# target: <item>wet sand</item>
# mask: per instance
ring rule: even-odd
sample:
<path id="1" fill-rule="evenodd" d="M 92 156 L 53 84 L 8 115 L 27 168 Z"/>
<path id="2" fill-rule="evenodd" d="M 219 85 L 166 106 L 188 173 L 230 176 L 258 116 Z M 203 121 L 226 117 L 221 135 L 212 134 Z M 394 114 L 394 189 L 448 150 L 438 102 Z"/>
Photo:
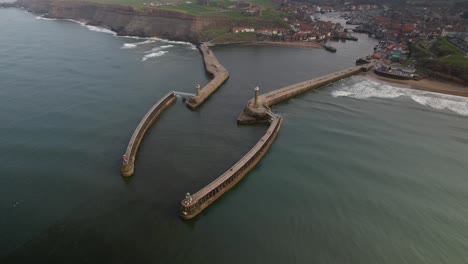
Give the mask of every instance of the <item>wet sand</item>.
<path id="1" fill-rule="evenodd" d="M 401 80 L 389 78 L 377 75 L 373 71 L 369 71 L 368 73 L 362 73 L 371 78 L 387 82 L 394 84 L 400 84 L 402 87 L 433 92 L 468 97 L 468 87 L 463 86 L 448 82 L 443 82 L 436 80 L 426 78 L 418 81 L 414 80 Z"/>

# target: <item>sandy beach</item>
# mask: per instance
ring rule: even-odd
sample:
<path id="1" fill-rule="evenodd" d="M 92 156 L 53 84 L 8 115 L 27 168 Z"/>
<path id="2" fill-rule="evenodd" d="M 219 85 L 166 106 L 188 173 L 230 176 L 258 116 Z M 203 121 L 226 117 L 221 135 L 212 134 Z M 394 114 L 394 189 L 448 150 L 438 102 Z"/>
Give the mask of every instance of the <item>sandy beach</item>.
<path id="1" fill-rule="evenodd" d="M 446 94 L 461 96 L 468 97 L 468 87 L 463 86 L 448 82 L 443 82 L 436 80 L 426 78 L 418 81 L 414 80 L 401 80 L 384 77 L 376 74 L 372 71 L 363 74 L 371 78 L 387 82 L 394 84 L 398 84 L 405 88 L 415 89 Z"/>

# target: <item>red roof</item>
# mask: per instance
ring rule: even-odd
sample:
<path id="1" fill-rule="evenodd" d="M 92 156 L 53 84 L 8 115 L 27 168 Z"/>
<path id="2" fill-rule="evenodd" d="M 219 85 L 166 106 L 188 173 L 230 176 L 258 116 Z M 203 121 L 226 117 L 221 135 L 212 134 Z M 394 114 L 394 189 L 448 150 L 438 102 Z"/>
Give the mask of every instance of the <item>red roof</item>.
<path id="1" fill-rule="evenodd" d="M 403 31 L 401 32 L 408 33 L 409 33 L 415 30 L 415 27 L 411 24 L 407 24 L 409 23 L 405 24 L 404 24 L 401 29 Z"/>
<path id="2" fill-rule="evenodd" d="M 379 16 L 374 19 L 380 23 L 390 23 L 391 21 L 391 19 L 386 17 L 380 16 Z"/>

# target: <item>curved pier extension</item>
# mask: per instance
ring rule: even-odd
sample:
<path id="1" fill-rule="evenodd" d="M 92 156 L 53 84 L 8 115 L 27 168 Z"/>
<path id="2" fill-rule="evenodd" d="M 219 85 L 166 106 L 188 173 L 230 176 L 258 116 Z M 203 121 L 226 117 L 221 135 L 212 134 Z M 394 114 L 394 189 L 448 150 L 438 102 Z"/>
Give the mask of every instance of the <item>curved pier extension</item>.
<path id="1" fill-rule="evenodd" d="M 177 100 L 176 93 L 172 91 L 167 94 L 162 98 L 147 112 L 138 125 L 135 130 L 132 136 L 128 145 L 125 153 L 123 157 L 123 163 L 121 167 L 121 174 L 126 177 L 134 175 L 134 164 L 136 157 L 137 152 L 140 145 L 147 131 L 164 110 Z"/>
<path id="2" fill-rule="evenodd" d="M 205 100 L 223 84 L 229 77 L 229 73 L 223 65 L 221 65 L 213 53 L 204 42 L 199 47 L 203 57 L 206 71 L 211 75 L 212 80 L 201 89 L 196 91 L 198 93 L 187 100 L 186 105 L 189 109 L 193 110 L 205 102 Z"/>
<path id="3" fill-rule="evenodd" d="M 274 105 L 311 90 L 315 89 L 348 77 L 364 71 L 367 71 L 374 66 L 370 64 L 368 65 L 357 66 L 348 69 L 327 75 L 306 81 L 281 88 L 253 98 L 248 102 L 246 107 L 237 120 L 238 124 L 244 124 L 262 122 L 266 122 L 269 117 L 270 106 Z"/>
<path id="4" fill-rule="evenodd" d="M 180 214 L 183 219 L 187 220 L 191 219 L 203 211 L 207 207 L 235 185 L 239 181 L 258 163 L 274 141 L 280 129 L 282 122 L 282 118 L 270 112 L 269 113 L 270 126 L 262 138 L 258 142 L 246 155 L 227 171 L 219 177 L 193 195 L 187 194 L 186 198 L 181 203 Z"/>

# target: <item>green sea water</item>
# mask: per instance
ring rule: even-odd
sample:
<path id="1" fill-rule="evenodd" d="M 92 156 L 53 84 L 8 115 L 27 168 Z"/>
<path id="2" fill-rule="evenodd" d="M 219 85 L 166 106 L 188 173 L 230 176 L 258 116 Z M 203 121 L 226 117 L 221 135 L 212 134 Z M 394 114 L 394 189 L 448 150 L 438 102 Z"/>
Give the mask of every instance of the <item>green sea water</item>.
<path id="1" fill-rule="evenodd" d="M 265 92 L 352 66 L 356 57 L 369 54 L 375 42 L 359 34 L 359 42 L 331 43 L 339 49 L 336 54 L 317 49 L 291 49 L 275 47 L 216 47 L 213 52 L 231 73 L 230 79 L 199 110 L 192 112 L 179 101 L 168 109 L 150 130 L 139 150 L 134 178 L 124 180 L 119 173 L 121 158 L 133 130 L 147 110 L 162 96 L 172 90 L 194 93 L 196 84 L 208 83 L 199 52 L 191 44 L 159 40 L 116 37 L 112 32 L 68 21 L 44 20 L 18 9 L 0 9 L 0 152 L 2 175 L 0 179 L 0 263 L 7 263 L 410 263 L 467 263 L 468 256 L 468 99 L 405 89 L 360 76 L 355 76 L 290 100 L 272 108 L 285 119 L 278 137 L 260 164 L 235 187 L 193 221 L 185 222 L 178 217 L 179 204 L 187 192 L 193 193 L 223 173 L 254 145 L 266 129 L 266 125 L 236 126 L 236 120 L 257 85 Z"/>

